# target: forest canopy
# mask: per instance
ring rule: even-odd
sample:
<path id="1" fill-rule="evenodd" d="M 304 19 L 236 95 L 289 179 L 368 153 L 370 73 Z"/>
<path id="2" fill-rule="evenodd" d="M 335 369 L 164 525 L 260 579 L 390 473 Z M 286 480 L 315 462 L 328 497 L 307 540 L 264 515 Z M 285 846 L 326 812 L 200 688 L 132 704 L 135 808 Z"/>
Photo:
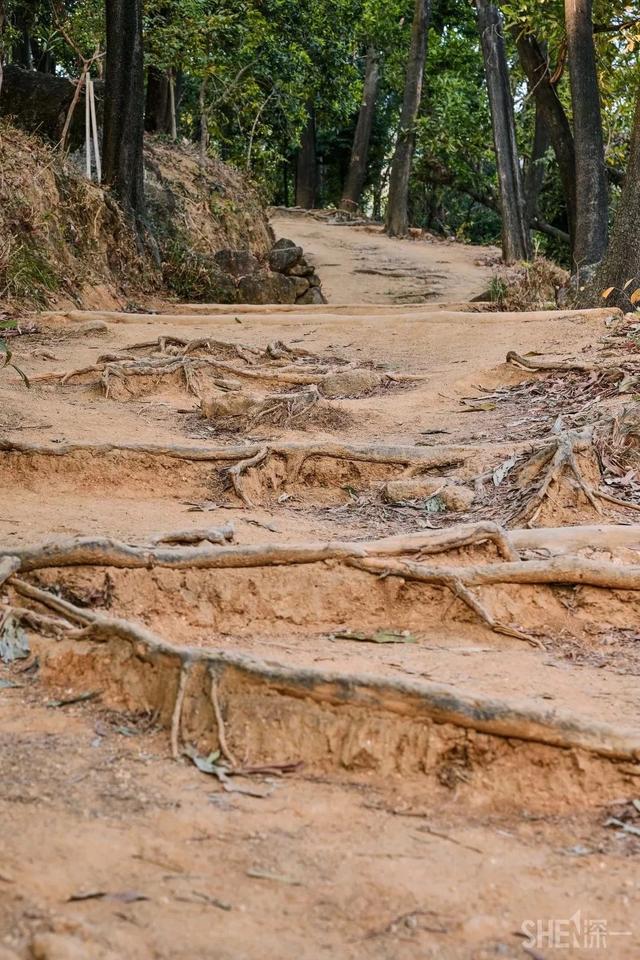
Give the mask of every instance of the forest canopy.
<path id="1" fill-rule="evenodd" d="M 112 44 L 125 44 L 139 17 L 143 48 L 144 89 L 120 91 L 120 98 L 144 99 L 144 129 L 171 139 L 182 138 L 252 174 L 268 203 L 339 208 L 386 220 L 389 233 L 403 236 L 410 225 L 478 243 L 502 241 L 505 260 L 525 259 L 540 251 L 575 270 L 588 271 L 602 260 L 628 159 L 638 86 L 640 18 L 635 5 L 607 0 L 474 0 L 129 0 L 3 0 L 2 61 L 26 70 L 77 79 L 87 72 L 97 80 L 104 76 L 109 22 L 116 25 Z"/>

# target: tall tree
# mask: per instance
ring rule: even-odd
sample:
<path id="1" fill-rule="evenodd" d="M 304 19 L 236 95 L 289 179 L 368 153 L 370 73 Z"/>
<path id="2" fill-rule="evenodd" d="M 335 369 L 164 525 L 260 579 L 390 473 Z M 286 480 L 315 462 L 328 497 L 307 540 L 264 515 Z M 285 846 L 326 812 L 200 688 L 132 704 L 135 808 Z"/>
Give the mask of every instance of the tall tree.
<path id="1" fill-rule="evenodd" d="M 546 154 L 550 144 L 549 134 L 541 111 L 536 104 L 535 114 L 534 133 L 530 157 L 525 169 L 523 184 L 526 216 L 526 220 L 529 225 L 535 224 L 539 215 L 539 200 L 546 173 L 545 162 Z"/>
<path id="2" fill-rule="evenodd" d="M 640 96 L 638 96 L 636 108 L 627 169 L 620 197 L 617 204 L 610 242 L 606 255 L 598 269 L 593 283 L 589 285 L 582 300 L 587 305 L 600 301 L 604 293 L 607 304 L 615 304 L 626 310 L 634 309 L 640 301 Z"/>
<path id="3" fill-rule="evenodd" d="M 367 173 L 369 148 L 374 119 L 380 79 L 380 62 L 378 53 L 374 47 L 370 46 L 367 52 L 362 100 L 352 146 L 349 168 L 342 193 L 341 208 L 352 211 L 359 207 Z"/>
<path id="4" fill-rule="evenodd" d="M 142 0 L 106 0 L 106 62 L 103 140 L 103 179 L 118 198 L 126 213 L 141 226 L 145 215 L 143 152 L 144 138 L 144 77 L 142 27 Z"/>
<path id="5" fill-rule="evenodd" d="M 404 92 L 398 136 L 391 166 L 386 224 L 387 233 L 391 236 L 405 236 L 408 231 L 408 203 L 409 185 L 415 140 L 415 125 L 420 106 L 427 46 L 427 39 L 432 0 L 415 0 L 415 4 L 410 47 L 405 76 Z"/>
<path id="6" fill-rule="evenodd" d="M 312 105 L 309 109 L 307 122 L 303 131 L 300 148 L 297 156 L 295 189 L 296 205 L 310 210 L 315 206 L 318 183 L 318 171 L 316 141 L 316 128 L 315 113 Z"/>
<path id="7" fill-rule="evenodd" d="M 160 133 L 168 135 L 172 134 L 173 124 L 171 100 L 170 81 L 168 75 L 157 67 L 151 64 L 147 71 L 147 84 L 145 104 L 145 131 L 152 133 Z"/>
<path id="8" fill-rule="evenodd" d="M 476 0 L 476 6 L 491 114 L 498 180 L 502 229 L 502 247 L 503 259 L 507 263 L 528 259 L 530 254 L 530 236 L 526 215 L 524 194 L 516 136 L 513 101 L 505 47 L 501 14 L 496 6 L 489 0 Z"/>
<path id="9" fill-rule="evenodd" d="M 608 228 L 608 187 L 605 163 L 600 99 L 593 34 L 592 0 L 565 0 L 565 14 L 574 128 L 577 213 L 573 263 L 575 271 L 588 277 L 593 267 L 601 261 L 606 251 Z"/>
<path id="10" fill-rule="evenodd" d="M 571 250 L 573 251 L 577 210 L 574 139 L 568 117 L 558 95 L 555 82 L 550 70 L 548 58 L 544 50 L 533 33 L 515 26 L 513 32 L 517 47 L 519 59 L 527 78 L 530 92 L 535 99 L 537 112 L 544 123 L 555 156 L 566 205 Z"/>

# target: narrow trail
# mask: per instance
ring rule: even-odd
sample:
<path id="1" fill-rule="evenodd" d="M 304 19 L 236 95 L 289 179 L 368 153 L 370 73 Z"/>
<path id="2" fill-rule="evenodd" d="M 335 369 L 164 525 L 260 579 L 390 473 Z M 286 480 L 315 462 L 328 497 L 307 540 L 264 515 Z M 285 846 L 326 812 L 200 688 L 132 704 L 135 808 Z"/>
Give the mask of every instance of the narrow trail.
<path id="1" fill-rule="evenodd" d="M 18 658 L 0 669 L 0 811 L 8 824 L 0 866 L 0 941 L 19 958 L 172 958 L 309 958 L 526 958 L 522 924 L 550 917 L 606 918 L 618 958 L 636 957 L 638 864 L 639 695 L 640 554 L 636 326 L 616 310 L 477 313 L 464 301 L 483 292 L 489 272 L 472 248 L 385 240 L 355 228 L 278 215 L 275 230 L 300 242 L 315 259 L 331 302 L 323 307 L 294 308 L 167 304 L 156 314 L 52 311 L 32 317 L 37 330 L 13 339 L 14 360 L 32 381 L 29 392 L 11 370 L 0 375 L 0 530 L 1 640 Z M 429 296 L 456 308 L 406 302 L 429 285 Z"/>
<path id="2" fill-rule="evenodd" d="M 417 240 L 389 239 L 377 225 L 355 226 L 340 222 L 334 223 L 325 215 L 318 216 L 277 208 L 270 221 L 277 235 L 288 237 L 302 246 L 322 277 L 324 291 L 330 303 L 421 303 L 438 300 L 451 303 L 469 301 L 483 294 L 487 289 L 492 271 L 489 264 L 500 254 L 497 248 L 471 246 L 440 239 L 427 235 Z"/>

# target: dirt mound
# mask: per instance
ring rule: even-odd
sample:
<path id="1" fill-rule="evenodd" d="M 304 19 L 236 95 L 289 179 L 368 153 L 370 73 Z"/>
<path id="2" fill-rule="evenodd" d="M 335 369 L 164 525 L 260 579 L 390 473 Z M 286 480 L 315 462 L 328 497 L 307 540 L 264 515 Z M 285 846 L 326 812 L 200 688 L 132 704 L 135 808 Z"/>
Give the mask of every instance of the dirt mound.
<path id="1" fill-rule="evenodd" d="M 246 251 L 261 265 L 265 264 L 275 241 L 257 190 L 242 173 L 214 158 L 202 165 L 194 148 L 183 144 L 168 144 L 151 137 L 146 140 L 147 197 L 150 220 L 159 245 L 163 267 L 160 271 L 150 255 L 141 253 L 133 233 L 110 194 L 83 176 L 78 155 L 64 161 L 52 146 L 4 121 L 0 121 L 0 167 L 4 173 L 0 185 L 0 304 L 11 311 L 50 304 L 95 307 L 128 307 L 152 295 L 175 294 L 194 300 L 211 298 L 225 302 L 237 300 L 237 280 L 214 259 L 219 250 Z M 273 274 L 282 284 L 295 282 Z M 273 276 L 264 268 L 265 278 Z"/>

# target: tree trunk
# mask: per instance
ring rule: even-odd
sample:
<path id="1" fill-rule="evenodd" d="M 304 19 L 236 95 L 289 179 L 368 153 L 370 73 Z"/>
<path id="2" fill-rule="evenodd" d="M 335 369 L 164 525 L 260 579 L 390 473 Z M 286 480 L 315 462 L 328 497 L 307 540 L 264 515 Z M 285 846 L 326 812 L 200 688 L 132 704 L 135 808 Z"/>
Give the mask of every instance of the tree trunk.
<path id="1" fill-rule="evenodd" d="M 596 272 L 594 282 L 587 288 L 587 296 L 581 299 L 584 304 L 616 305 L 627 311 L 636 309 L 640 300 L 640 95 L 637 100 L 627 171 L 616 210 L 609 247 L 604 259 Z M 603 300 L 602 293 L 612 287 L 612 292 Z"/>
<path id="2" fill-rule="evenodd" d="M 406 236 L 409 227 L 408 216 L 408 205 L 409 185 L 415 140 L 415 125 L 420 105 L 426 55 L 429 20 L 431 9 L 431 0 L 415 0 L 415 5 L 411 41 L 405 77 L 405 84 L 398 136 L 391 167 L 386 228 L 390 236 Z"/>
<path id="3" fill-rule="evenodd" d="M 345 210 L 354 211 L 359 207 L 367 172 L 369 147 L 376 106 L 380 75 L 379 57 L 375 49 L 370 47 L 367 53 L 362 101 L 357 122 L 352 148 L 349 168 L 344 187 L 340 207 Z"/>
<path id="4" fill-rule="evenodd" d="M 127 214 L 142 225 L 145 215 L 143 153 L 144 137 L 144 77 L 142 35 L 142 0 L 106 0 L 106 38 L 107 42 L 103 142 L 103 179 L 118 198 Z"/>
<path id="5" fill-rule="evenodd" d="M 588 277 L 593 267 L 603 259 L 607 245 L 608 219 L 608 188 L 605 164 L 600 102 L 592 24 L 592 0 L 565 0 L 565 14 L 573 115 L 576 162 L 575 169 L 577 208 L 576 230 L 573 261 L 575 271 Z"/>
<path id="6" fill-rule="evenodd" d="M 498 180 L 502 226 L 502 248 L 503 260 L 507 263 L 529 259 L 531 247 L 529 230 L 525 212 L 524 193 L 516 137 L 514 111 L 500 10 L 489 0 L 476 0 L 477 15 L 490 105 Z"/>
<path id="7" fill-rule="evenodd" d="M 12 17 L 12 24 L 14 31 L 14 41 L 11 53 L 11 62 L 16 65 L 25 69 L 30 70 L 34 69 L 33 53 L 30 32 L 29 19 L 26 13 L 24 4 L 17 4 Z"/>
<path id="8" fill-rule="evenodd" d="M 303 133 L 301 145 L 298 152 L 296 170 L 296 205 L 306 209 L 311 209 L 315 206 L 318 181 L 316 146 L 316 128 L 314 110 L 310 108 L 306 127 Z"/>
<path id="9" fill-rule="evenodd" d="M 155 67 L 150 65 L 147 72 L 147 83 L 145 107 L 145 128 L 146 132 L 171 135 L 170 83 L 167 74 Z"/>
<path id="10" fill-rule="evenodd" d="M 530 158 L 525 170 L 524 183 L 524 190 L 526 222 L 530 224 L 537 219 L 539 210 L 539 199 L 546 173 L 545 162 L 545 156 L 550 143 L 549 134 L 541 111 L 536 104 L 535 117 L 534 136 Z"/>

